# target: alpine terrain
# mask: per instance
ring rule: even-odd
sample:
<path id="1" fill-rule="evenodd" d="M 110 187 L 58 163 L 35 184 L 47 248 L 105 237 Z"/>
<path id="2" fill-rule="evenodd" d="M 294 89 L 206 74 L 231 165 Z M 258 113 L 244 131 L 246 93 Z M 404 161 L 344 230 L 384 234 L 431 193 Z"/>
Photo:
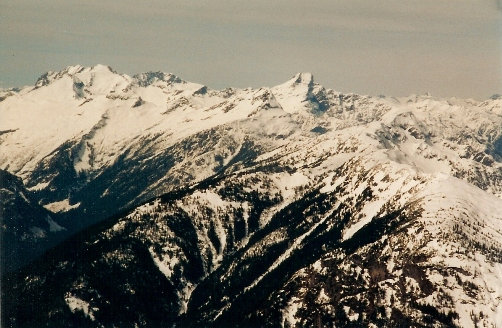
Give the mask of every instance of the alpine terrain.
<path id="1" fill-rule="evenodd" d="M 0 180 L 2 243 L 1 327 L 502 327 L 502 100 L 499 96 L 485 101 L 434 98 L 428 95 L 393 98 L 340 93 L 317 84 L 310 73 L 299 73 L 283 84 L 271 88 L 214 90 L 167 73 L 151 72 L 129 77 L 103 65 L 91 67 L 74 66 L 42 75 L 33 87 L 0 90 Z"/>

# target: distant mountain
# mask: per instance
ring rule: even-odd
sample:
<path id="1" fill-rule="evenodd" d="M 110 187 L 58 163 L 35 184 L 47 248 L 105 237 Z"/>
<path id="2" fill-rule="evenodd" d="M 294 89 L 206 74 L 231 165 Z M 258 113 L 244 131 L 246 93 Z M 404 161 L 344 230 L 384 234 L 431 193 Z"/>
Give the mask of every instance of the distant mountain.
<path id="1" fill-rule="evenodd" d="M 77 233 L 20 270 L 2 276 L 2 325 L 9 327 L 199 327 L 304 327 L 343 326 L 366 327 L 496 327 L 502 320 L 502 99 L 481 101 L 424 97 L 389 98 L 344 94 L 320 86 L 308 72 L 295 75 L 291 80 L 273 88 L 212 90 L 165 73 L 145 73 L 131 77 L 114 72 L 111 68 L 99 65 L 91 68 L 76 66 L 43 75 L 34 86 L 0 93 L 0 133 L 0 167 L 21 178 L 34 199 L 31 203 L 51 211 L 67 234 Z M 28 222 L 29 214 L 21 211 L 15 222 Z M 21 197 L 20 186 L 11 197 Z"/>

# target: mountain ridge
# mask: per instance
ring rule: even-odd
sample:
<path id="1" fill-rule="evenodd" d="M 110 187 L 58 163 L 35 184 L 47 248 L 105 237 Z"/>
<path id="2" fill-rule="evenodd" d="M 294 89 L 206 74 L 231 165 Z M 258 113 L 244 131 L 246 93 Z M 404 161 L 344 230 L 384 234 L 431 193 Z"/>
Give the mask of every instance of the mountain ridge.
<path id="1" fill-rule="evenodd" d="M 270 88 L 213 90 L 166 73 L 143 73 L 130 78 L 104 66 L 89 68 L 76 66 L 45 76 L 37 87 L 14 91 L 0 102 L 0 131 L 1 168 L 20 176 L 38 203 L 58 216 L 58 223 L 75 237 L 33 264 L 2 278 L 3 324 L 28 327 L 36 322 L 51 326 L 228 326 L 320 326 L 324 325 L 393 326 L 405 325 L 432 326 L 495 327 L 502 318 L 502 244 L 502 167 L 500 147 L 502 136 L 502 99 L 479 101 L 412 96 L 403 98 L 387 98 L 338 93 L 314 82 L 312 74 L 300 73 L 284 83 Z M 120 315 L 124 307 L 136 310 L 129 315 Z M 111 273 L 115 284 L 107 285 Z"/>

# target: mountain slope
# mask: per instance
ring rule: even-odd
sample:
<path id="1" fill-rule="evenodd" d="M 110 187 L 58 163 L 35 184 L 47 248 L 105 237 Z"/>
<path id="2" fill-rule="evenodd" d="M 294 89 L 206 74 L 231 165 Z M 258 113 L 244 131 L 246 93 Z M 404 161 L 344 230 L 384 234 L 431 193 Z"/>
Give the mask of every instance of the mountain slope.
<path id="1" fill-rule="evenodd" d="M 0 170 L 0 217 L 2 230 L 1 231 L 1 264 L 2 274 L 17 268 L 26 263 L 34 256 L 38 256 L 42 254 L 42 249 L 46 247 L 53 246 L 55 241 L 62 239 L 66 229 L 58 223 L 59 219 L 57 215 L 55 215 L 37 204 L 30 192 L 26 190 L 20 178 L 13 175 L 4 170 Z"/>

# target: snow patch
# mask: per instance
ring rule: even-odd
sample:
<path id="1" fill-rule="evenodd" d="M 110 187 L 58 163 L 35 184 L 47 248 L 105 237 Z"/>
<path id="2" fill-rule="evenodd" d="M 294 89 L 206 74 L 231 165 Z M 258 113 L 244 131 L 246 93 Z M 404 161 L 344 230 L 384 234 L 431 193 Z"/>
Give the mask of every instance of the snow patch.
<path id="1" fill-rule="evenodd" d="M 63 200 L 51 203 L 44 205 L 44 208 L 54 213 L 62 212 L 66 212 L 72 209 L 78 208 L 80 206 L 80 202 L 77 203 L 70 206 L 69 199 L 65 199 Z"/>
<path id="2" fill-rule="evenodd" d="M 31 187 L 27 188 L 27 190 L 32 191 L 39 191 L 46 188 L 50 183 L 51 182 L 41 182 L 43 183 L 39 183 Z"/>
<path id="3" fill-rule="evenodd" d="M 170 258 L 165 255 L 163 260 L 159 259 L 155 253 L 152 246 L 151 248 L 150 246 L 149 251 L 155 264 L 166 278 L 170 279 L 171 278 L 174 271 L 174 266 L 179 262 L 178 258 Z"/>
<path id="4" fill-rule="evenodd" d="M 95 319 L 94 313 L 94 309 L 90 307 L 89 303 L 81 299 L 76 296 L 69 293 L 66 293 L 65 297 L 65 301 L 72 313 L 75 313 L 79 311 L 83 312 L 84 315 L 94 321 Z"/>
<path id="5" fill-rule="evenodd" d="M 290 327 L 295 327 L 297 322 L 300 320 L 295 317 L 297 310 L 301 308 L 302 304 L 299 298 L 295 297 L 292 297 L 283 310 L 282 313 L 283 314 L 282 327 L 285 327 L 287 322 L 289 328 Z"/>
<path id="6" fill-rule="evenodd" d="M 296 171 L 295 173 L 291 174 L 286 173 L 278 174 L 274 175 L 273 178 L 275 183 L 279 188 L 284 199 L 290 199 L 296 195 L 295 189 L 301 186 L 306 185 L 310 182 L 310 179 L 300 171 Z"/>

